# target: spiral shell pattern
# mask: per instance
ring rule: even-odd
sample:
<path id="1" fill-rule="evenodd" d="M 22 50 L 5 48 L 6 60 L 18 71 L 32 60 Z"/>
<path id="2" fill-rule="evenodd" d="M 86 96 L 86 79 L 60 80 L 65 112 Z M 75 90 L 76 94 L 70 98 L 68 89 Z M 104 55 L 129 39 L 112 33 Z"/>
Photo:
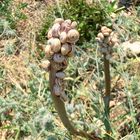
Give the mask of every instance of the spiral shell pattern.
<path id="1" fill-rule="evenodd" d="M 77 25 L 77 22 L 76 21 L 72 21 L 69 19 L 65 20 L 61 18 L 56 18 L 58 19 L 55 19 L 53 26 L 50 28 L 47 34 L 47 38 L 48 38 L 47 44 L 44 50 L 45 50 L 45 53 L 48 59 L 47 63 L 45 63 L 43 64 L 49 68 L 47 68 L 45 67 L 48 72 L 50 67 L 54 69 L 56 72 L 53 90 L 53 94 L 56 96 L 61 97 L 59 98 L 63 101 L 67 101 L 68 98 L 64 91 L 65 85 L 65 76 L 64 70 L 67 68 L 68 64 L 68 58 L 73 56 L 74 54 L 75 48 L 75 44 L 79 39 L 79 33 L 76 29 Z"/>

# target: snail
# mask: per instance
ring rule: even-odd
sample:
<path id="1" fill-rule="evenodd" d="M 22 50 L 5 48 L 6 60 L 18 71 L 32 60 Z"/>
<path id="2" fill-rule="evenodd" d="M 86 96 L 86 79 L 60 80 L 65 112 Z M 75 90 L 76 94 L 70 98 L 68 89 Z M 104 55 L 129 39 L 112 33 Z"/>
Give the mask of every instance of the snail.
<path id="1" fill-rule="evenodd" d="M 62 54 L 58 53 L 60 54 L 54 54 L 53 58 L 54 62 L 58 63 L 62 63 L 65 59 L 65 58 Z"/>
<path id="2" fill-rule="evenodd" d="M 63 22 L 61 25 L 61 32 L 66 32 L 66 33 L 71 29 L 71 25 L 66 22 Z"/>
<path id="3" fill-rule="evenodd" d="M 75 49 L 75 45 L 72 45 L 71 43 L 71 50 L 67 55 L 68 57 L 72 57 L 74 55 Z"/>
<path id="4" fill-rule="evenodd" d="M 61 91 L 60 98 L 61 100 L 65 102 L 68 100 L 68 96 L 66 95 L 64 91 L 62 93 Z"/>
<path id="5" fill-rule="evenodd" d="M 67 39 L 67 33 L 66 32 L 61 32 L 60 35 L 59 39 L 60 37 L 60 42 L 62 43 L 66 43 Z"/>
<path id="6" fill-rule="evenodd" d="M 52 30 L 51 28 L 48 32 L 47 37 L 48 39 L 52 38 Z"/>
<path id="7" fill-rule="evenodd" d="M 62 45 L 61 50 L 61 54 L 63 55 L 67 55 L 71 50 L 71 46 L 67 43 L 66 43 Z"/>
<path id="8" fill-rule="evenodd" d="M 57 78 L 64 79 L 65 77 L 65 73 L 60 71 L 61 72 L 57 72 L 56 75 Z"/>
<path id="9" fill-rule="evenodd" d="M 102 40 L 104 39 L 104 35 L 100 32 L 101 33 L 97 33 L 99 34 L 96 36 Z"/>
<path id="10" fill-rule="evenodd" d="M 55 23 L 59 23 L 60 25 L 63 21 L 64 23 L 64 19 L 60 18 L 56 18 L 54 22 Z"/>
<path id="11" fill-rule="evenodd" d="M 52 28 L 51 31 L 52 29 L 52 36 L 55 37 L 59 37 L 60 31 L 60 24 L 59 23 L 55 23 Z"/>
<path id="12" fill-rule="evenodd" d="M 52 38 L 48 40 L 48 43 L 51 47 L 53 52 L 59 52 L 61 48 L 61 43 L 59 39 L 57 38 Z"/>
<path id="13" fill-rule="evenodd" d="M 71 28 L 74 29 L 77 27 L 77 22 L 75 21 L 74 20 L 71 24 Z"/>
<path id="14" fill-rule="evenodd" d="M 70 25 L 71 25 L 72 21 L 69 19 L 65 20 L 64 23 L 66 23 Z"/>
<path id="15" fill-rule="evenodd" d="M 72 29 L 68 32 L 67 37 L 67 42 L 72 43 L 74 43 L 78 41 L 79 39 L 79 33 L 76 29 Z"/>
<path id="16" fill-rule="evenodd" d="M 45 49 L 45 53 L 48 59 L 49 58 L 55 53 L 52 51 L 52 50 L 50 45 L 46 45 Z"/>
<path id="17" fill-rule="evenodd" d="M 61 87 L 59 85 L 55 84 L 53 87 L 53 92 L 56 96 L 60 96 L 61 92 L 62 92 Z"/>
<path id="18" fill-rule="evenodd" d="M 50 69 L 50 61 L 49 60 L 45 60 L 43 61 L 42 62 L 40 66 L 44 69 L 44 70 L 48 72 Z"/>

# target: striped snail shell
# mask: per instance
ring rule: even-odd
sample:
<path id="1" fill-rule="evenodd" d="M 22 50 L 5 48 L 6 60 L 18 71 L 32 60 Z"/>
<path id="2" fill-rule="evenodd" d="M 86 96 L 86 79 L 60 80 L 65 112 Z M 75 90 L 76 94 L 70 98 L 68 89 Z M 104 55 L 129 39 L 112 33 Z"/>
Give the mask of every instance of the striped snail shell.
<path id="1" fill-rule="evenodd" d="M 63 55 L 67 55 L 71 50 L 71 46 L 67 43 L 66 43 L 62 45 L 61 50 L 61 54 Z"/>
<path id="2" fill-rule="evenodd" d="M 56 63 L 62 63 L 65 59 L 65 58 L 62 54 L 58 53 L 60 54 L 54 54 L 53 59 Z"/>
<path id="3" fill-rule="evenodd" d="M 61 92 L 62 92 L 61 87 L 59 85 L 55 84 L 53 87 L 53 92 L 56 96 L 60 96 Z"/>
<path id="4" fill-rule="evenodd" d="M 48 43 L 51 47 L 53 52 L 59 52 L 61 48 L 61 43 L 59 39 L 57 38 L 52 38 L 48 40 Z"/>
<path id="5" fill-rule="evenodd" d="M 60 42 L 62 43 L 66 43 L 67 39 L 67 33 L 66 32 L 61 32 L 60 35 L 59 39 L 60 37 Z"/>
<path id="6" fill-rule="evenodd" d="M 59 37 L 60 31 L 60 24 L 59 23 L 55 23 L 52 27 L 51 31 L 52 29 L 52 36 L 55 37 Z"/>
<path id="7" fill-rule="evenodd" d="M 50 45 L 46 45 L 45 49 L 45 53 L 48 58 L 52 56 L 54 53 L 51 49 L 51 46 Z"/>
<path id="8" fill-rule="evenodd" d="M 75 21 L 74 20 L 71 24 L 71 28 L 73 29 L 77 27 L 77 22 Z"/>
<path id="9" fill-rule="evenodd" d="M 63 21 L 64 23 L 64 19 L 60 18 L 56 18 L 54 22 L 55 23 L 59 23 L 60 25 Z"/>
<path id="10" fill-rule="evenodd" d="M 56 75 L 57 78 L 64 79 L 65 77 L 65 73 L 60 71 L 61 72 L 57 72 Z"/>
<path id="11" fill-rule="evenodd" d="M 69 24 L 65 22 L 64 21 L 61 25 L 61 32 L 66 32 L 67 33 L 71 28 Z"/>
<path id="12" fill-rule="evenodd" d="M 72 29 L 68 32 L 67 37 L 67 42 L 72 43 L 74 43 L 78 41 L 79 37 L 79 33 L 76 29 Z"/>

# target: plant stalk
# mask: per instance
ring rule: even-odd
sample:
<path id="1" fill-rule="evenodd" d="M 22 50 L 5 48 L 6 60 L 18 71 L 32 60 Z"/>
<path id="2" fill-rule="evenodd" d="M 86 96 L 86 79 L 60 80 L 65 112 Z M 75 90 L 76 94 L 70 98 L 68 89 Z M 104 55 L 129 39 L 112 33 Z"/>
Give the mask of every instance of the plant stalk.
<path id="1" fill-rule="evenodd" d="M 53 65 L 52 67 L 53 63 L 51 63 L 50 70 L 49 80 L 50 84 L 51 95 L 55 106 L 55 110 L 56 109 L 61 120 L 66 129 L 70 132 L 70 134 L 74 135 L 78 135 L 79 136 L 84 137 L 91 140 L 101 140 L 101 139 L 97 137 L 93 134 L 89 134 L 83 131 L 80 131 L 74 128 L 69 119 L 67 115 L 64 102 L 57 96 L 53 93 L 53 86 L 55 83 L 55 79 L 56 71 L 53 67 Z"/>
<path id="2" fill-rule="evenodd" d="M 104 109 L 105 113 L 104 111 L 105 115 L 104 122 L 106 129 L 106 131 L 109 135 L 112 131 L 112 129 L 110 123 L 110 116 L 109 118 L 110 112 L 109 106 L 110 100 L 111 86 L 110 70 L 110 64 L 108 59 L 106 59 L 106 54 L 104 54 L 104 67 L 105 81 L 105 95 L 103 99 L 104 99 L 105 108 Z"/>

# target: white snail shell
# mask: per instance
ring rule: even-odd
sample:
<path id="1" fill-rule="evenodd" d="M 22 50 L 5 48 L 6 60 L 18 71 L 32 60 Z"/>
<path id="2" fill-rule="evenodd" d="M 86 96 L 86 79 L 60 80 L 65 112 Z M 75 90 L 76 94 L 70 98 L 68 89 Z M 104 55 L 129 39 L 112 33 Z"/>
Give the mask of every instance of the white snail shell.
<path id="1" fill-rule="evenodd" d="M 62 45 L 61 50 L 61 54 L 63 55 L 67 55 L 71 50 L 71 48 L 69 44 L 67 43 L 66 43 Z"/>
<path id="2" fill-rule="evenodd" d="M 57 38 L 52 38 L 48 40 L 48 43 L 51 47 L 53 52 L 59 52 L 61 48 L 61 43 L 59 39 Z"/>
<path id="3" fill-rule="evenodd" d="M 64 79 L 65 77 L 65 73 L 63 72 L 57 72 L 56 75 L 57 78 Z"/>
<path id="4" fill-rule="evenodd" d="M 70 26 L 72 22 L 70 19 L 68 19 L 64 21 L 64 23 L 68 23 Z"/>
<path id="5" fill-rule="evenodd" d="M 66 32 L 61 32 L 60 35 L 59 39 L 60 37 L 60 42 L 62 43 L 66 43 L 67 39 L 67 33 Z"/>
<path id="6" fill-rule="evenodd" d="M 48 58 L 52 56 L 54 53 L 51 49 L 51 46 L 50 45 L 46 45 L 45 49 L 45 53 Z"/>
<path id="7" fill-rule="evenodd" d="M 67 37 L 67 42 L 72 43 L 74 43 L 78 41 L 79 37 L 79 33 L 76 29 L 72 29 L 68 32 Z"/>
<path id="8" fill-rule="evenodd" d="M 48 72 L 50 69 L 50 61 L 48 60 L 44 60 L 43 62 L 42 60 L 41 66 L 44 70 Z"/>
<path id="9" fill-rule="evenodd" d="M 101 33 L 97 33 L 99 34 L 96 36 L 102 40 L 104 39 L 104 35 L 100 32 Z"/>
<path id="10" fill-rule="evenodd" d="M 61 54 L 54 54 L 53 59 L 56 63 L 62 63 L 65 59 L 65 57 Z"/>
<path id="11" fill-rule="evenodd" d="M 62 92 L 61 87 L 59 85 L 55 84 L 53 87 L 53 92 L 56 96 L 60 96 L 61 92 Z"/>
<path id="12" fill-rule="evenodd" d="M 103 35 L 107 37 L 111 34 L 110 33 L 106 31 L 107 32 L 103 32 Z"/>
<path id="13" fill-rule="evenodd" d="M 77 27 L 77 22 L 75 21 L 74 20 L 71 24 L 71 28 L 73 29 Z"/>
<path id="14" fill-rule="evenodd" d="M 52 27 L 51 31 L 52 29 L 52 36 L 55 37 L 59 37 L 60 31 L 60 24 L 59 23 L 55 23 Z"/>
<path id="15" fill-rule="evenodd" d="M 51 28 L 48 32 L 47 37 L 48 39 L 52 38 L 52 30 Z"/>
<path id="16" fill-rule="evenodd" d="M 60 18 L 56 18 L 54 22 L 55 23 L 59 23 L 60 25 L 63 21 L 64 23 L 64 19 Z"/>

